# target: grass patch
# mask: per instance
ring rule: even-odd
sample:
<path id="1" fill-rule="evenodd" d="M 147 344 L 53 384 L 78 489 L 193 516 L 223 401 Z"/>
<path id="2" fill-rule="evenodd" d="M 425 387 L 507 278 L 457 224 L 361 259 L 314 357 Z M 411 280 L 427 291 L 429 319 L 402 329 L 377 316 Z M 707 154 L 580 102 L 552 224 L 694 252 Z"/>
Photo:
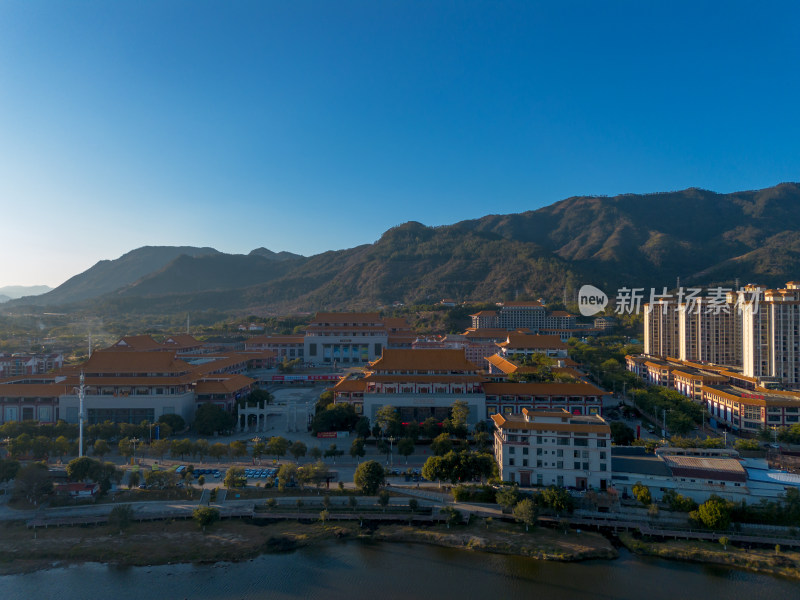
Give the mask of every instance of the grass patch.
<path id="1" fill-rule="evenodd" d="M 619 538 L 623 545 L 636 554 L 655 556 L 663 558 L 724 565 L 748 570 L 800 579 L 800 552 L 792 550 L 782 550 L 777 554 L 774 549 L 744 549 L 729 543 L 726 549 L 717 542 L 694 540 L 678 540 L 656 541 L 636 538 L 632 533 L 619 533 Z"/>

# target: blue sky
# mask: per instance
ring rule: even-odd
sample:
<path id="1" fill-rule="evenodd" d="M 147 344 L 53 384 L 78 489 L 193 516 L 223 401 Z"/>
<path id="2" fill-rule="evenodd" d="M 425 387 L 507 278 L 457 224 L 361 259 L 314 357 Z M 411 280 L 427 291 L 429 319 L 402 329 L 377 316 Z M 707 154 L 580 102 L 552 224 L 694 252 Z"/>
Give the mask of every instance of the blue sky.
<path id="1" fill-rule="evenodd" d="M 0 223 L 4 252 L 0 284 L 58 284 L 102 259 L 112 259 L 141 245 L 198 245 L 241 254 L 259 246 L 308 254 L 373 242 L 388 228 L 412 219 L 434 226 L 482 216 L 534 209 L 573 195 L 664 191 L 696 186 L 724 193 L 800 180 L 800 43 L 796 34 L 800 5 L 795 2 L 447 2 L 425 1 L 209 2 L 197 1 L 79 2 L 3 0 L 0 4 Z"/>

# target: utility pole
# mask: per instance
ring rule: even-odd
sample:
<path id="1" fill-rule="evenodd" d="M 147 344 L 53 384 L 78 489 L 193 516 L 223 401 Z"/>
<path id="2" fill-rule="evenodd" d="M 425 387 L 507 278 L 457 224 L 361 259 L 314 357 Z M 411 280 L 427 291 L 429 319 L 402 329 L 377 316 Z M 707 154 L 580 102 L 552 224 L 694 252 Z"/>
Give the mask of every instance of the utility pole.
<path id="1" fill-rule="evenodd" d="M 84 410 L 85 382 L 84 373 L 82 370 L 80 375 L 79 396 L 79 457 L 83 457 L 84 421 Z"/>

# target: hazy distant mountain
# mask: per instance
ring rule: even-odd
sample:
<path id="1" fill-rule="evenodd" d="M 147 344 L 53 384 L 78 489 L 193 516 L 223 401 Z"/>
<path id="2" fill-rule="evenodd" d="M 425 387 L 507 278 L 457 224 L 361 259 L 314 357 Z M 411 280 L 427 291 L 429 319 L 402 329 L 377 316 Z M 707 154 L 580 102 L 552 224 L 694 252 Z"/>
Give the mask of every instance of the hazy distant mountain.
<path id="1" fill-rule="evenodd" d="M 673 287 L 678 276 L 683 284 L 699 285 L 756 282 L 773 286 L 800 279 L 800 184 L 788 183 L 762 190 L 722 194 L 696 189 L 657 194 L 570 198 L 537 210 L 518 214 L 494 215 L 435 228 L 412 222 L 387 230 L 376 243 L 307 257 L 260 248 L 247 255 L 226 255 L 209 248 L 140 248 L 114 261 L 104 261 L 45 295 L 15 303 L 67 303 L 92 298 L 92 311 L 154 313 L 209 309 L 284 312 L 299 310 L 372 308 L 393 302 L 435 302 L 444 297 L 482 301 L 528 296 L 561 300 L 565 286 L 572 292 L 584 283 L 593 283 L 613 294 L 618 287 Z"/>
<path id="2" fill-rule="evenodd" d="M 102 260 L 86 271 L 73 277 L 48 293 L 31 298 L 26 297 L 22 302 L 35 305 L 46 306 L 69 304 L 97 297 L 112 292 L 162 268 L 180 255 L 197 256 L 219 253 L 216 249 L 210 248 L 145 246 L 129 252 L 114 260 Z"/>
<path id="3" fill-rule="evenodd" d="M 25 296 L 31 296 L 43 294 L 53 289 L 51 287 L 44 285 L 35 285 L 33 286 L 8 286 L 0 287 L 0 302 L 18 298 Z"/>

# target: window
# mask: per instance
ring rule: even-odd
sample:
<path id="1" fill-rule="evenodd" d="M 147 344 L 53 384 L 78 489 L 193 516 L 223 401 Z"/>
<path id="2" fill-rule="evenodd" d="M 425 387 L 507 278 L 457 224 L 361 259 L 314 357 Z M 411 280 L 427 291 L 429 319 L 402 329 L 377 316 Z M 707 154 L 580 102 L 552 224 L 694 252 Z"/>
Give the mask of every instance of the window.
<path id="1" fill-rule="evenodd" d="M 588 439 L 575 439 L 574 441 L 574 445 L 577 446 L 588 447 Z"/>
<path id="2" fill-rule="evenodd" d="M 607 447 L 607 443 L 606 440 L 597 440 L 597 447 L 601 447 L 603 448 Z"/>
<path id="3" fill-rule="evenodd" d="M 556 452 L 557 457 L 563 457 L 563 451 L 562 449 L 558 449 Z"/>
<path id="4" fill-rule="evenodd" d="M 557 465 L 556 465 L 558 469 L 563 469 L 563 461 L 557 461 Z"/>
<path id="5" fill-rule="evenodd" d="M 508 466 L 514 466 L 515 464 L 515 459 L 513 458 L 509 458 L 508 464 L 510 465 Z"/>
<path id="6" fill-rule="evenodd" d="M 581 463 L 576 461 L 574 464 L 573 469 L 576 470 L 580 470 L 580 465 Z"/>
<path id="7" fill-rule="evenodd" d="M 536 450 L 536 454 L 537 456 L 541 456 L 543 453 L 543 449 L 541 448 L 537 448 Z"/>
<path id="8" fill-rule="evenodd" d="M 514 446 L 510 446 L 509 449 L 509 454 L 515 454 L 515 448 Z M 515 436 L 511 436 L 509 437 L 513 437 Z"/>
<path id="9" fill-rule="evenodd" d="M 309 346 L 309 356 L 317 356 L 317 344 L 315 343 L 310 343 Z"/>
<path id="10" fill-rule="evenodd" d="M 529 453 L 529 448 L 527 447 L 523 447 L 522 451 L 523 455 L 528 455 Z"/>
<path id="11" fill-rule="evenodd" d="M 522 464 L 522 466 L 528 466 L 528 459 L 523 459 Z"/>
<path id="12" fill-rule="evenodd" d="M 600 471 L 605 471 L 607 470 L 607 466 L 606 463 L 601 463 L 600 466 Z"/>

